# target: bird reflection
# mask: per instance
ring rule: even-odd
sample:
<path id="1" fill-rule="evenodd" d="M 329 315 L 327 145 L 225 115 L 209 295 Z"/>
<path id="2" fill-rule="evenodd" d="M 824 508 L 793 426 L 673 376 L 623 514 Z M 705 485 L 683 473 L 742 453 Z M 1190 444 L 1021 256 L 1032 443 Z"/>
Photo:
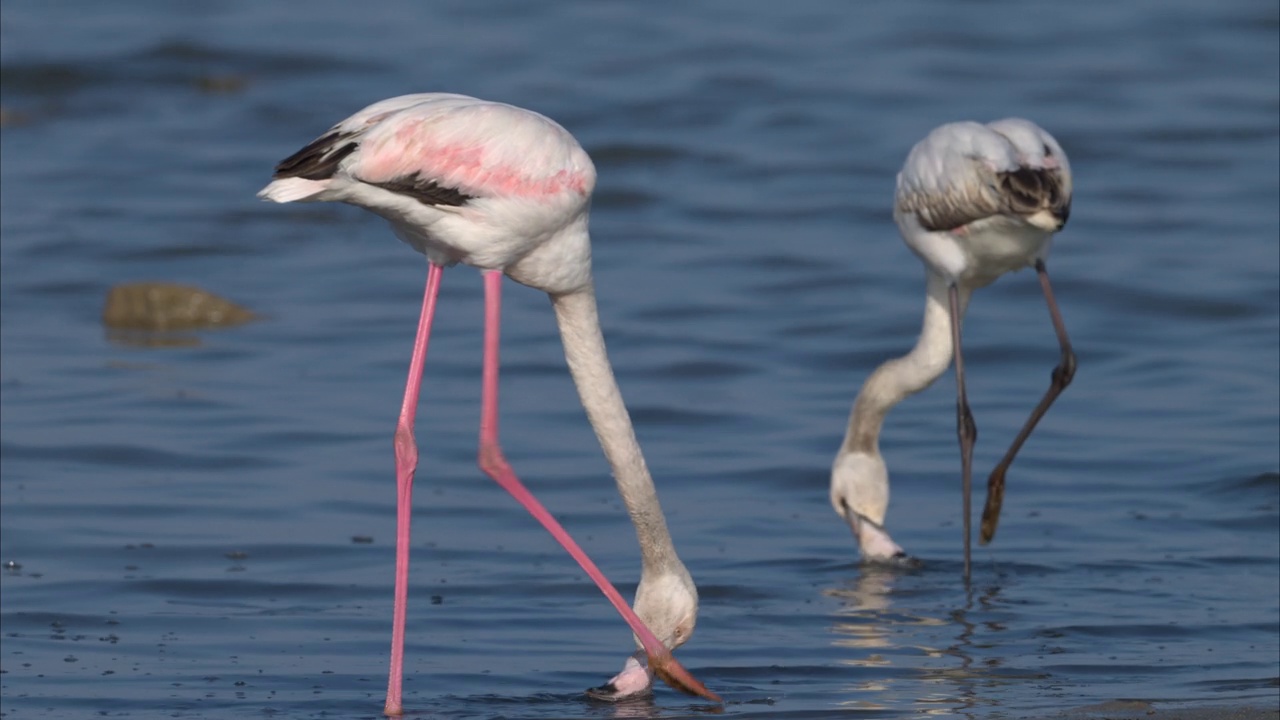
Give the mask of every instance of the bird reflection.
<path id="1" fill-rule="evenodd" d="M 895 626 L 910 625 L 939 626 L 947 624 L 945 619 L 913 615 L 894 610 L 892 590 L 905 578 L 902 571 L 893 567 L 881 565 L 868 565 L 861 567 L 858 576 L 843 587 L 824 590 L 824 595 L 839 599 L 844 606 L 837 611 L 842 619 L 832 625 L 834 633 L 847 636 L 837 638 L 834 642 L 835 646 L 864 649 L 880 649 L 894 646 L 893 636 Z M 889 664 L 885 659 L 874 657 L 852 658 L 845 663 L 857 666 Z"/>
<path id="2" fill-rule="evenodd" d="M 919 714 L 976 717 L 989 710 L 995 698 L 990 697 L 998 682 L 991 672 L 1003 664 L 999 657 L 981 658 L 980 648 L 990 647 L 990 635 L 1005 630 L 1000 623 L 978 621 L 973 615 L 993 611 L 1001 588 L 965 589 L 961 607 L 947 610 L 945 597 L 931 607 L 922 606 L 933 596 L 921 581 L 923 574 L 883 565 L 863 565 L 856 576 L 839 587 L 825 589 L 821 593 L 842 603 L 831 626 L 833 646 L 851 650 L 839 663 L 861 669 L 846 688 L 849 699 L 841 706 L 868 710 L 898 708 L 909 703 Z M 896 679 L 933 689 L 908 701 L 893 694 Z"/>
<path id="3" fill-rule="evenodd" d="M 652 692 L 641 695 L 632 695 L 621 701 L 614 701 L 596 702 L 591 704 L 598 710 L 592 717 L 606 718 L 613 720 L 648 719 L 662 716 L 661 708 L 655 703 Z M 716 703 L 697 706 L 699 714 L 717 715 L 724 713 L 724 706 Z"/>
<path id="4" fill-rule="evenodd" d="M 597 702 L 592 704 L 598 708 L 599 712 L 593 715 L 596 717 L 624 720 L 635 718 L 649 718 L 658 714 L 658 709 L 653 700 L 652 693 L 641 696 L 632 696 L 621 702 Z"/>

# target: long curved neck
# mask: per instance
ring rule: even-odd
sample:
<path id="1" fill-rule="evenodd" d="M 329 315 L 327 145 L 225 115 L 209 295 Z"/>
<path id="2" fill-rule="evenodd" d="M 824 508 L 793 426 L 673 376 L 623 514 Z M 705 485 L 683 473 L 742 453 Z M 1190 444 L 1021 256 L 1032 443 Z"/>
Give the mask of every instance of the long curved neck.
<path id="1" fill-rule="evenodd" d="M 584 289 L 570 293 L 551 296 L 563 343 L 567 363 L 584 408 L 613 472 L 620 493 L 636 529 L 645 571 L 658 571 L 676 566 L 683 567 L 676 553 L 655 489 L 609 361 L 599 322 L 594 288 L 590 284 Z"/>
<path id="2" fill-rule="evenodd" d="M 860 453 L 879 456 L 878 440 L 885 417 L 890 409 L 907 397 L 927 387 L 946 370 L 952 359 L 951 319 L 948 294 L 949 281 L 931 271 L 928 274 L 926 303 L 921 333 L 915 347 L 904 356 L 887 361 L 878 367 L 865 381 L 853 407 L 842 449 L 842 453 Z M 959 289 L 960 314 L 962 318 L 971 292 L 962 284 Z"/>

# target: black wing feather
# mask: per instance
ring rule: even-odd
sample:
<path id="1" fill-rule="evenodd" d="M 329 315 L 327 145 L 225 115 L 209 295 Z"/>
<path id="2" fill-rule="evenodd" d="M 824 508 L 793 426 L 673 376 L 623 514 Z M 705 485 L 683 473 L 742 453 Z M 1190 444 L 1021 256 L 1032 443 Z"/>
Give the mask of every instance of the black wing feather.
<path id="1" fill-rule="evenodd" d="M 322 136 L 279 163 L 275 168 L 273 179 L 298 177 L 309 180 L 322 180 L 332 178 L 342 161 L 358 148 L 358 143 L 353 139 L 358 133 L 333 131 Z M 461 206 L 475 198 L 455 188 L 444 186 L 432 179 L 423 177 L 417 172 L 385 182 L 368 184 L 410 197 L 424 204 L 432 206 Z"/>
<path id="2" fill-rule="evenodd" d="M 418 172 L 382 183 L 368 183 L 377 187 L 408 196 L 428 205 L 435 206 L 461 206 L 476 197 L 467 194 L 457 189 L 441 185 L 437 181 L 422 177 Z"/>
<path id="3" fill-rule="evenodd" d="M 1048 210 L 1065 224 L 1070 212 L 1071 199 L 1063 196 L 1062 187 L 1062 179 L 1058 171 L 1021 167 L 1016 170 L 999 174 L 999 184 L 1009 212 L 1027 215 L 1043 210 Z"/>
<path id="4" fill-rule="evenodd" d="M 356 150 L 357 143 L 350 140 L 356 133 L 344 133 L 335 131 L 322 136 L 276 165 L 273 175 L 273 179 L 297 177 L 309 180 L 322 180 L 331 178 L 342 160 Z"/>

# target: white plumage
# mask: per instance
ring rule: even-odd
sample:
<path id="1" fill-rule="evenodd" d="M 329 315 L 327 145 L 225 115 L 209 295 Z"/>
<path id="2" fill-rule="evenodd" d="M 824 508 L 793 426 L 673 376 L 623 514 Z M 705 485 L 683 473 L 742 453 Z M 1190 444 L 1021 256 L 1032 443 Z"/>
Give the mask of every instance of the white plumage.
<path id="1" fill-rule="evenodd" d="M 427 256 L 429 267 L 422 313 L 395 440 L 398 510 L 395 612 L 386 713 L 402 713 L 403 644 L 409 558 L 412 485 L 418 457 L 413 434 L 421 377 L 442 269 L 461 262 L 484 271 L 486 292 L 486 326 L 479 465 L 532 513 L 580 563 L 631 626 L 644 650 L 627 661 L 623 672 L 593 694 L 613 700 L 648 690 L 655 674 L 682 691 L 720 700 L 677 663 L 669 652 L 689 639 L 697 616 L 697 588 L 676 553 L 656 493 L 610 365 L 598 321 L 592 278 L 588 212 L 597 174 L 589 157 L 566 130 L 538 113 L 455 94 L 418 94 L 387 99 L 360 110 L 278 165 L 272 180 L 258 195 L 274 202 L 336 201 L 363 207 L 387 219 L 398 237 Z M 501 275 L 549 293 L 560 328 L 568 366 L 636 528 L 643 561 L 634 612 L 578 546 L 514 475 L 498 444 L 497 407 Z"/>

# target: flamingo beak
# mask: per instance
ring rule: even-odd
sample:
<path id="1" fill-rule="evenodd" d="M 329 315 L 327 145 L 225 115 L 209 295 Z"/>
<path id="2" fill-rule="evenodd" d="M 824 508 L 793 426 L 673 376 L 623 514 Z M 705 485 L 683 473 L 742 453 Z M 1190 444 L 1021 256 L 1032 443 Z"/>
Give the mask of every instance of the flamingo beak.
<path id="1" fill-rule="evenodd" d="M 1060 230 L 1064 227 L 1069 216 L 1069 205 L 1064 208 L 1057 211 L 1050 209 L 1043 209 L 1025 218 L 1027 222 L 1036 227 L 1047 232 L 1056 232 Z"/>
<path id="2" fill-rule="evenodd" d="M 679 663 L 669 651 L 665 651 L 660 655 L 651 655 L 648 662 L 654 673 L 672 688 L 689 695 L 702 697 L 711 701 L 722 704 L 723 700 L 716 694 L 708 689 Z"/>
<path id="3" fill-rule="evenodd" d="M 910 566 L 918 562 L 907 554 L 888 534 L 883 527 L 854 511 L 846 505 L 845 517 L 853 534 L 858 541 L 863 560 L 867 562 L 906 566 Z"/>

